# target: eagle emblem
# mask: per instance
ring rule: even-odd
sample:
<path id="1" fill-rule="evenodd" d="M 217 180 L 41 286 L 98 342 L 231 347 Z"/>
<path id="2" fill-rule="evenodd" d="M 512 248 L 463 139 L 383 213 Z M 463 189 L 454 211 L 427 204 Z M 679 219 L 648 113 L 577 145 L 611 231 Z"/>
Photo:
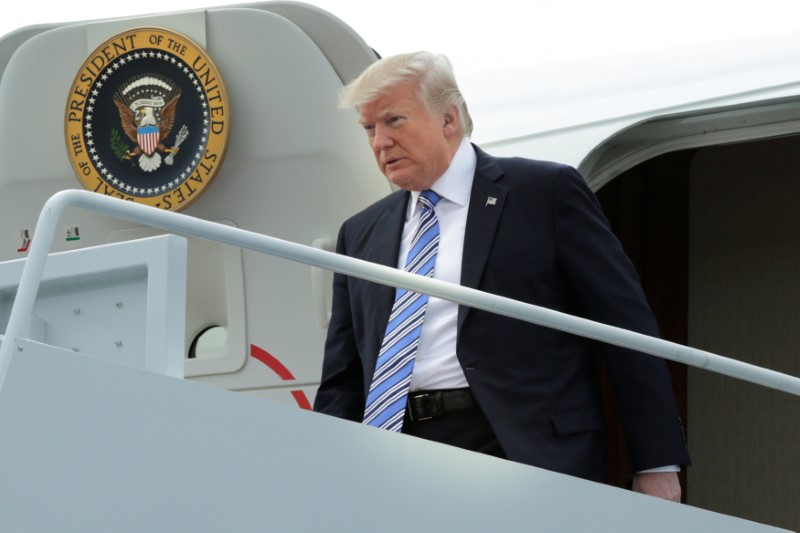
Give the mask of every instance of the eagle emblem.
<path id="1" fill-rule="evenodd" d="M 220 73 L 207 53 L 188 37 L 164 28 L 140 27 L 127 30 L 110 38 L 91 52 L 76 75 L 68 97 L 64 115 L 66 148 L 75 174 L 83 187 L 96 193 L 167 210 L 178 211 L 187 207 L 204 193 L 215 178 L 224 160 L 231 124 L 227 93 Z"/>
<path id="2" fill-rule="evenodd" d="M 146 172 L 153 172 L 162 165 L 162 154 L 166 153 L 165 164 L 172 165 L 180 144 L 188 134 L 186 127 L 181 128 L 174 146 L 168 148 L 164 143 L 171 133 L 175 122 L 176 110 L 181 94 L 180 89 L 166 77 L 154 74 L 145 74 L 132 79 L 121 87 L 114 96 L 113 101 L 118 110 L 122 129 L 125 134 L 136 145 L 132 150 L 122 146 L 118 151 L 118 156 L 126 160 L 137 158 L 139 167 Z"/>

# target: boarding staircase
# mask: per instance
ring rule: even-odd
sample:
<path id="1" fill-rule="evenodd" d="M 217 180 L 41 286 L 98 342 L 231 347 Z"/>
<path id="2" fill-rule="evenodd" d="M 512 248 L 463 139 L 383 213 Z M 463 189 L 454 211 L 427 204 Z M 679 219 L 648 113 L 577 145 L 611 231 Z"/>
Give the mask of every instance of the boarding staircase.
<path id="1" fill-rule="evenodd" d="M 707 353 L 489 294 L 211 222 L 82 191 L 62 191 L 45 204 L 27 260 L 0 263 L 0 309 L 7 320 L 0 346 L 0 523 L 5 531 L 387 531 L 459 531 L 758 532 L 779 531 L 772 527 L 362 425 L 181 379 L 186 241 L 175 234 L 48 255 L 62 214 L 68 207 L 91 210 L 180 234 L 199 237 L 429 294 L 705 368 L 795 394 L 800 391 L 798 379 Z"/>

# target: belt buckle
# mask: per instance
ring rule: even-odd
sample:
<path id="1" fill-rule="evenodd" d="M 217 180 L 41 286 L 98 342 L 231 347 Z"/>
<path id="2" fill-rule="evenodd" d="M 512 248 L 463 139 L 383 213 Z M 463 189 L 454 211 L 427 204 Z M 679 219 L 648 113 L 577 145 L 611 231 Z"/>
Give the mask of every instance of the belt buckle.
<path id="1" fill-rule="evenodd" d="M 409 396 L 409 400 L 413 403 L 409 411 L 411 420 L 416 422 L 429 420 L 435 417 L 434 409 L 433 409 L 435 402 L 431 394 L 423 393 L 424 394 L 412 395 Z M 426 413 L 422 416 L 416 416 L 417 409 Z"/>

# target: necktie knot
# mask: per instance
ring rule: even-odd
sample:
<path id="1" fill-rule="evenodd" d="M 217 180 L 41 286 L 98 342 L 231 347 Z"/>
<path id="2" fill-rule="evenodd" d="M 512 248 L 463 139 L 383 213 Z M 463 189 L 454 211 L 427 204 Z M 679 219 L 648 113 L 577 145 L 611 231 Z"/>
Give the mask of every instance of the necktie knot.
<path id="1" fill-rule="evenodd" d="M 427 207 L 431 210 L 438 203 L 441 198 L 434 190 L 428 189 L 429 190 L 422 191 L 419 198 L 419 201 L 422 202 L 423 206 Z"/>

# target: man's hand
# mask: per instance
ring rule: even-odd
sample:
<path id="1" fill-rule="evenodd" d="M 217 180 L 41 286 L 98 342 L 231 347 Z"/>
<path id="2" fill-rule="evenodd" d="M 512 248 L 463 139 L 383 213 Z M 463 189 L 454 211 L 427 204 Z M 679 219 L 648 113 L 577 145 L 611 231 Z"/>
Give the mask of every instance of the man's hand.
<path id="1" fill-rule="evenodd" d="M 632 488 L 636 492 L 646 494 L 677 502 L 681 502 L 681 486 L 676 472 L 656 472 L 652 473 L 639 473 L 634 475 Z"/>

